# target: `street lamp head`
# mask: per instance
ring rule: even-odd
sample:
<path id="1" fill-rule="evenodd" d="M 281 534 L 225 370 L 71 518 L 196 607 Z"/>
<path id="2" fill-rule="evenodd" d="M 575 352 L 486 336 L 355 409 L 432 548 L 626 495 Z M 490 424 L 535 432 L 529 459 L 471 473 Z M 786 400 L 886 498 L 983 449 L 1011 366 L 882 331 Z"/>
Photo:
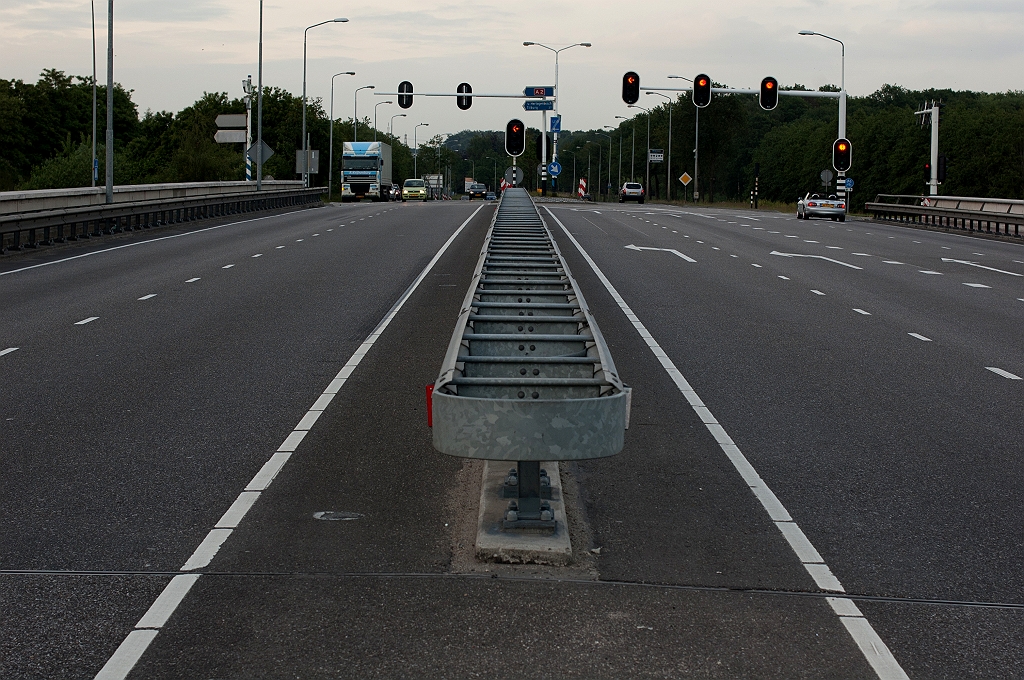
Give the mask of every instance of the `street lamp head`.
<path id="1" fill-rule="evenodd" d="M 802 30 L 797 34 L 802 35 L 813 35 L 817 34 L 813 31 L 809 30 Z"/>
<path id="2" fill-rule="evenodd" d="M 373 85 L 367 85 L 369 86 L 365 86 L 369 89 L 375 89 L 375 86 Z"/>
<path id="3" fill-rule="evenodd" d="M 585 43 L 580 43 L 580 46 L 588 47 L 588 48 L 592 46 L 592 44 L 588 42 L 583 42 Z"/>
<path id="4" fill-rule="evenodd" d="M 386 100 L 388 101 L 381 102 L 381 104 L 393 104 L 394 102 L 390 100 Z"/>
<path id="5" fill-rule="evenodd" d="M 525 46 L 533 46 L 531 45 L 537 44 L 536 43 L 528 41 L 524 41 L 523 44 Z"/>
<path id="6" fill-rule="evenodd" d="M 692 79 L 681 76 L 675 75 L 669 75 L 668 78 L 671 79 L 680 79 L 685 80 L 692 83 Z"/>
<path id="7" fill-rule="evenodd" d="M 340 75 L 352 75 L 352 76 L 356 75 L 356 73 L 352 71 L 348 71 L 350 72 L 344 72 Z"/>
<path id="8" fill-rule="evenodd" d="M 336 18 L 332 20 L 333 22 L 342 23 L 346 23 L 350 20 L 347 18 Z"/>

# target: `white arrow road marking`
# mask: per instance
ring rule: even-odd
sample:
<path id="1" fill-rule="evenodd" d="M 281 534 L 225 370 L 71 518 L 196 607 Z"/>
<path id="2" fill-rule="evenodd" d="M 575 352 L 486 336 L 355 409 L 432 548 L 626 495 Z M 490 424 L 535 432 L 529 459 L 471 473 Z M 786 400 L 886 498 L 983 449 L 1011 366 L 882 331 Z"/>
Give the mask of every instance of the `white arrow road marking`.
<path id="1" fill-rule="evenodd" d="M 785 257 L 795 257 L 821 259 L 851 268 L 859 270 L 863 268 L 842 261 L 819 255 L 796 254 L 792 253 L 784 253 L 776 251 L 772 251 L 769 255 L 775 255 Z"/>
<path id="2" fill-rule="evenodd" d="M 677 250 L 673 249 L 646 247 L 641 247 L 631 244 L 626 246 L 624 248 L 639 251 L 658 251 L 669 252 L 674 254 L 688 262 L 695 263 L 695 260 Z"/>
<path id="3" fill-rule="evenodd" d="M 947 258 L 940 258 L 944 262 L 953 262 L 963 264 L 1010 275 L 1020 277 L 1024 276 L 1024 274 L 1006 271 L 982 265 L 974 262 L 963 260 Z"/>

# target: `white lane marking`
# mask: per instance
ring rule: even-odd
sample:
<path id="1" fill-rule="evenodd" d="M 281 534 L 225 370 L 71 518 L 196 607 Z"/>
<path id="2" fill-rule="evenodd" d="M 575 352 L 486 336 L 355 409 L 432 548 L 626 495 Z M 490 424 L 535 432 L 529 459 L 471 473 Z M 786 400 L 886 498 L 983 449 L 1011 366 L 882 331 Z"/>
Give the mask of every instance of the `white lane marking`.
<path id="1" fill-rule="evenodd" d="M 986 369 L 1003 377 L 1013 380 L 1021 380 L 1021 377 L 1009 372 L 999 368 L 995 367 L 985 367 Z"/>
<path id="2" fill-rule="evenodd" d="M 315 233 L 311 236 L 316 237 L 317 237 L 321 234 L 317 233 Z"/>
<path id="3" fill-rule="evenodd" d="M 931 270 L 919 270 L 919 273 L 931 275 L 943 275 L 942 272 L 939 272 Z"/>
<path id="4" fill-rule="evenodd" d="M 775 231 L 768 231 L 768 233 L 773 234 L 778 234 L 781 232 Z"/>
<path id="5" fill-rule="evenodd" d="M 195 277 L 185 281 L 185 283 L 192 283 L 200 280 L 200 277 Z"/>
<path id="6" fill-rule="evenodd" d="M 214 528 L 220 528 L 233 529 L 237 527 L 248 511 L 259 497 L 261 492 L 247 491 L 243 491 L 216 524 Z"/>
<path id="7" fill-rule="evenodd" d="M 96 677 L 105 680 L 124 680 L 167 620 L 184 597 L 183 593 L 170 607 L 161 607 L 160 613 L 167 612 L 162 622 L 155 619 L 147 621 L 148 612 L 125 640 Z M 454 241 L 484 206 L 480 205 L 448 239 L 352 356 L 335 379 L 328 385 L 328 391 L 339 382 L 343 383 L 361 361 L 370 347 L 374 344 Z M 266 489 L 293 453 L 278 450 L 263 466 L 221 519 L 237 526 L 253 503 L 248 502 L 249 497 L 254 503 L 260 492 Z M 234 528 L 220 528 L 219 524 L 207 536 L 181 569 L 187 571 L 202 568 L 209 564 L 223 543 L 232 532 Z M 176 576 L 157 599 L 158 603 L 170 589 L 174 591 L 164 602 L 174 601 L 172 595 L 182 588 L 181 581 L 176 584 Z M 330 401 L 326 390 L 315 402 L 326 406 Z M 160 626 L 142 627 L 143 622 L 160 622 Z M 191 574 L 197 581 L 201 574 Z M 331 394 L 338 392 L 336 387 Z"/>
<path id="8" fill-rule="evenodd" d="M 84 325 L 89 323 L 98 319 L 100 317 L 92 316 L 94 317 L 89 317 L 80 321 L 74 323 L 76 324 L 73 325 Z"/>
<path id="9" fill-rule="evenodd" d="M 962 284 L 969 287 L 978 288 L 991 288 L 991 287 L 984 284 L 976 283 L 964 283 Z"/>
<path id="10" fill-rule="evenodd" d="M 856 256 L 860 256 L 871 257 L 871 255 L 866 253 L 851 253 L 851 255 Z"/>
<path id="11" fill-rule="evenodd" d="M 804 240 L 804 242 L 809 243 L 815 243 L 815 244 L 819 243 L 819 241 L 811 240 Z"/>
<path id="12" fill-rule="evenodd" d="M 812 289 L 811 292 L 815 294 L 820 296 L 824 296 L 826 294 L 818 290 Z"/>
<path id="13" fill-rule="evenodd" d="M 976 253 L 971 253 L 974 255 L 979 256 L 983 256 L 986 254 L 982 253 L 980 253 L 974 252 Z"/>
<path id="14" fill-rule="evenodd" d="M 804 258 L 819 259 L 842 265 L 846 267 L 861 270 L 862 268 L 858 266 L 838 260 L 824 256 L 792 253 L 784 253 L 777 251 L 773 251 L 769 254 L 779 256 L 790 258 Z"/>
<path id="15" fill-rule="evenodd" d="M 951 249 L 951 247 L 942 246 L 941 248 L 944 249 Z"/>
<path id="16" fill-rule="evenodd" d="M 1024 274 L 997 269 L 969 261 L 947 258 L 940 258 L 944 262 L 952 262 L 971 266 L 996 272 L 1018 277 L 1024 277 Z"/>
<path id="17" fill-rule="evenodd" d="M 730 254 L 730 257 L 737 258 L 738 258 L 738 256 L 733 254 Z"/>
<path id="18" fill-rule="evenodd" d="M 720 248 L 716 247 L 712 247 L 713 250 L 720 250 Z"/>
<path id="19" fill-rule="evenodd" d="M 234 264 L 229 264 L 222 267 L 222 268 L 226 269 L 231 268 L 235 266 Z"/>
<path id="20" fill-rule="evenodd" d="M 764 230 L 764 228 L 762 227 L 754 227 L 753 230 Z"/>
<path id="21" fill-rule="evenodd" d="M 278 246 L 274 249 L 282 249 L 286 247 L 287 246 L 282 245 L 280 246 Z"/>
<path id="22" fill-rule="evenodd" d="M 153 298 L 157 296 L 157 294 L 148 294 L 137 299 L 140 301 L 147 300 Z"/>
<path id="23" fill-rule="evenodd" d="M 871 315 L 870 313 L 862 309 L 856 308 L 852 310 L 863 315 Z"/>
<path id="24" fill-rule="evenodd" d="M 798 236 L 794 235 L 785 235 L 786 238 L 799 238 Z"/>
<path id="25" fill-rule="evenodd" d="M 756 268 L 762 268 L 762 265 L 756 264 L 754 264 L 750 265 Z"/>
<path id="26" fill-rule="evenodd" d="M 255 254 L 251 257 L 253 258 L 257 258 L 262 256 L 262 253 L 258 253 L 260 254 Z"/>
<path id="27" fill-rule="evenodd" d="M 170 616 L 199 578 L 199 574 L 182 574 L 174 577 L 139 621 L 137 628 L 159 629 L 165 625 Z"/>
<path id="28" fill-rule="evenodd" d="M 333 228 L 331 228 L 326 231 L 331 232 L 333 231 Z"/>
<path id="29" fill-rule="evenodd" d="M 886 260 L 882 262 L 886 264 L 899 265 L 901 265 L 905 263 L 903 263 L 899 261 L 887 260 Z"/>
<path id="30" fill-rule="evenodd" d="M 296 242 L 301 242 L 305 239 L 296 239 Z"/>
<path id="31" fill-rule="evenodd" d="M 1017 298 L 1018 301 L 1024 301 L 1024 298 Z"/>
<path id="32" fill-rule="evenodd" d="M 3 350 L 0 350 L 0 356 L 5 356 L 3 355 L 9 354 L 20 349 L 17 347 L 10 347 Z"/>
<path id="33" fill-rule="evenodd" d="M 659 251 L 672 253 L 690 263 L 694 263 L 697 261 L 675 249 L 671 249 L 648 247 L 640 247 L 633 244 L 628 245 L 623 247 L 626 249 L 630 249 L 638 252 L 643 251 Z"/>
<path id="34" fill-rule="evenodd" d="M 920 340 L 929 342 L 932 340 L 931 339 L 919 334 L 915 333 L 908 333 L 910 336 Z"/>
<path id="35" fill-rule="evenodd" d="M 734 466 L 779 529 L 819 588 L 834 592 L 845 592 L 841 584 L 785 508 L 709 410 L 673 362 L 628 305 L 595 262 L 560 220 L 545 206 L 548 212 L 575 246 L 648 346 Z M 888 648 L 859 611 L 854 616 L 852 607 L 847 606 L 840 618 L 879 678 L 883 680 L 909 680 L 907 676 Z M 805 561 L 805 558 L 816 559 L 820 561 Z"/>
<path id="36" fill-rule="evenodd" d="M 28 266 L 18 269 L 4 272 L 0 272 L 0 276 L 13 274 L 36 268 L 58 264 L 82 258 L 127 248 L 151 244 L 165 240 L 191 236 L 214 230 L 221 229 L 242 224 L 290 215 L 301 211 L 291 211 L 291 212 L 254 218 L 247 220 L 209 227 L 193 231 L 149 239 L 142 241 L 120 245 L 105 249 L 90 252 L 61 259 Z"/>
<path id="37" fill-rule="evenodd" d="M 827 249 L 843 249 L 842 247 L 834 246 L 826 246 Z"/>
<path id="38" fill-rule="evenodd" d="M 783 276 L 784 275 L 779 275 L 778 278 L 785 280 L 790 280 L 789 277 Z"/>

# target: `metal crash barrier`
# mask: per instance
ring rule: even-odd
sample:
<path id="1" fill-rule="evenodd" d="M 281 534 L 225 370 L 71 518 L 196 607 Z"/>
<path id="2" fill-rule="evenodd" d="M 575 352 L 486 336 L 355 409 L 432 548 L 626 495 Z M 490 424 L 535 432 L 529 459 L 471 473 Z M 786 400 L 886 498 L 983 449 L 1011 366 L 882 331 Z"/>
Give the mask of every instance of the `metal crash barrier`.
<path id="1" fill-rule="evenodd" d="M 506 189 L 489 230 L 431 399 L 434 448 L 445 454 L 469 458 L 517 462 L 504 481 L 505 496 L 511 498 L 503 522 L 504 529 L 554 530 L 555 520 L 548 503 L 550 484 L 539 463 L 613 456 L 622 449 L 628 420 L 629 389 L 621 382 L 605 342 L 578 287 L 526 189 Z"/>

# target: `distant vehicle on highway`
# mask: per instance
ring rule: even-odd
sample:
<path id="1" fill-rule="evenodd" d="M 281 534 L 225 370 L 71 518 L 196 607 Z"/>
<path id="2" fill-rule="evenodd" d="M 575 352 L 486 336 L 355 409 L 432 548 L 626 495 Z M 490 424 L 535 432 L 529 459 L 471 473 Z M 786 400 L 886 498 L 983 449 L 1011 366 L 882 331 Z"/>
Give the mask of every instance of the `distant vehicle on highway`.
<path id="1" fill-rule="evenodd" d="M 798 198 L 797 205 L 797 219 L 809 219 L 813 217 L 826 217 L 835 221 L 844 222 L 846 217 L 846 203 L 834 194 L 823 196 L 816 193 L 808 193 L 802 198 Z"/>
<path id="2" fill-rule="evenodd" d="M 402 201 L 413 200 L 427 200 L 427 190 L 425 181 L 422 179 L 406 179 L 403 185 L 402 192 Z"/>
<path id="3" fill-rule="evenodd" d="M 485 196 L 485 200 L 490 201 L 498 200 L 497 199 L 496 194 L 493 192 L 487 192 Z"/>
<path id="4" fill-rule="evenodd" d="M 484 199 L 486 192 L 486 185 L 479 183 L 472 183 L 467 193 L 470 199 L 479 198 Z"/>
<path id="5" fill-rule="evenodd" d="M 634 200 L 643 205 L 645 198 L 645 192 L 641 183 L 628 182 L 623 184 L 619 194 L 619 202 L 623 203 L 628 200 Z"/>
<path id="6" fill-rule="evenodd" d="M 381 142 L 345 142 L 343 146 L 341 193 L 343 202 L 358 201 L 364 198 L 369 198 L 373 201 L 387 201 L 391 195 L 392 179 L 392 150 L 388 144 Z"/>

